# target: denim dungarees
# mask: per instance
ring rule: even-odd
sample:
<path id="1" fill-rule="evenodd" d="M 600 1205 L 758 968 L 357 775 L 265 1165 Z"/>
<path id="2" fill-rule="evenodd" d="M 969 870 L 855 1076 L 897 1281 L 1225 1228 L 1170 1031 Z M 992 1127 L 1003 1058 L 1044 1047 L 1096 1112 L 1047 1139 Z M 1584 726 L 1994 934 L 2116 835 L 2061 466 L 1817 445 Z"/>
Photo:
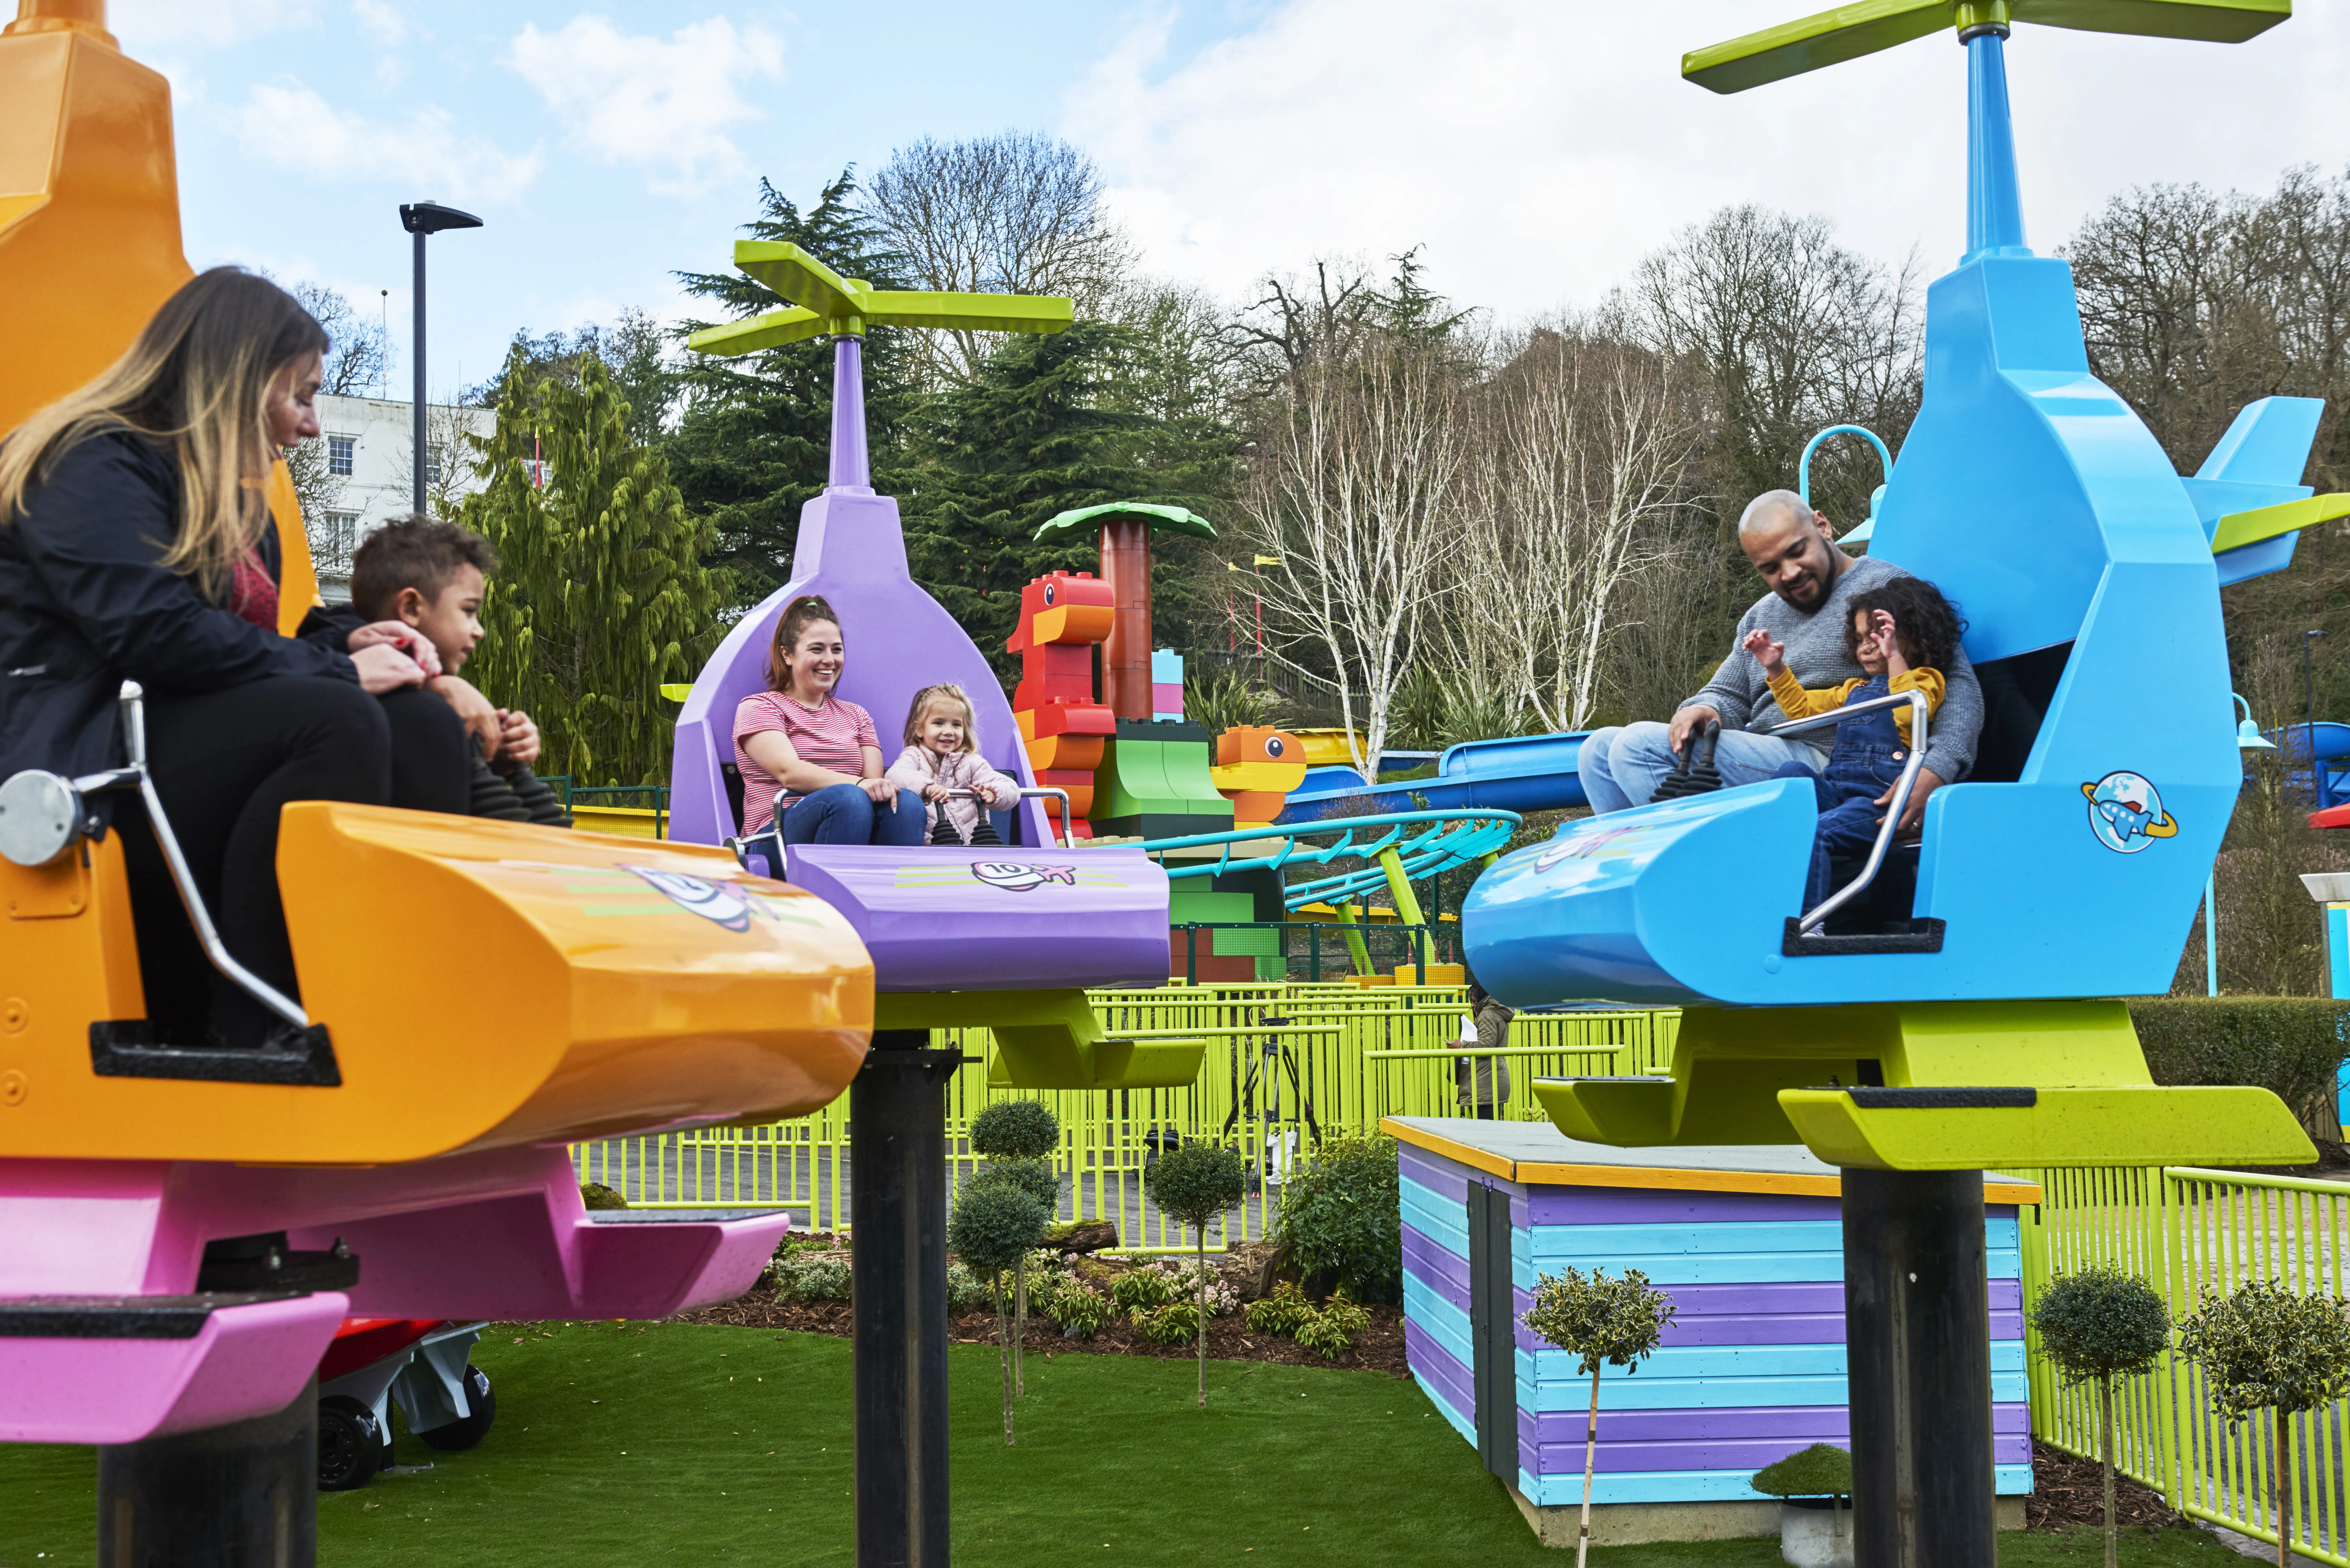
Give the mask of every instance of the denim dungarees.
<path id="1" fill-rule="evenodd" d="M 1910 753 L 1895 722 L 1899 709 L 1887 708 L 1845 721 L 1837 725 L 1835 743 L 1825 773 L 1814 774 L 1798 763 L 1781 769 L 1778 776 L 1808 777 L 1814 786 L 1819 813 L 1804 908 L 1811 909 L 1825 898 L 1832 888 L 1832 857 L 1864 858 L 1875 842 L 1883 810 L 1874 803 L 1897 783 Z M 1889 675 L 1879 674 L 1866 680 L 1846 696 L 1847 707 L 1889 695 Z"/>

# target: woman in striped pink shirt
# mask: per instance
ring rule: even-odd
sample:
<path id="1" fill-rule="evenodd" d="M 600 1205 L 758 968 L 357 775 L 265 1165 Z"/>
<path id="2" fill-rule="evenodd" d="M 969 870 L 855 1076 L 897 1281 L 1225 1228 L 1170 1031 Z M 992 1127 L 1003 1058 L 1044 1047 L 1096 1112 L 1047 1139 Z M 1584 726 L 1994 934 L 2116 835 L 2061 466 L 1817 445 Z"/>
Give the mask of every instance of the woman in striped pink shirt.
<path id="1" fill-rule="evenodd" d="M 811 594 L 795 598 L 778 619 L 766 662 L 771 690 L 745 698 L 738 706 L 734 725 L 736 762 L 743 782 L 743 836 L 760 834 L 777 819 L 785 843 L 920 845 L 926 816 L 921 800 L 886 779 L 877 732 L 868 711 L 835 694 L 846 657 L 839 619 L 826 600 Z"/>

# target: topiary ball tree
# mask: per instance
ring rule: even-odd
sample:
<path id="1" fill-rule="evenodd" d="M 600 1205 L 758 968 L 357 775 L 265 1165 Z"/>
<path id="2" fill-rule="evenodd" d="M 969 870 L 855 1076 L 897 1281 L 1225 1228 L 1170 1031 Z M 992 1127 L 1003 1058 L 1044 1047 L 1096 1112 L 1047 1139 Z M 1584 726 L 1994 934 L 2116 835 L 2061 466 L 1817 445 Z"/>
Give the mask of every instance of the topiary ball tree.
<path id="1" fill-rule="evenodd" d="M 968 1132 L 972 1150 L 989 1162 L 980 1175 L 989 1178 L 1004 1171 L 1026 1184 L 1050 1213 L 1057 1208 L 1058 1188 L 1049 1159 L 1060 1143 L 1057 1118 L 1041 1101 L 1024 1098 L 998 1100 L 983 1107 L 972 1120 Z M 1024 1252 L 1011 1269 L 1014 1275 L 1012 1361 L 1014 1393 L 1024 1395 L 1024 1342 L 1027 1308 Z"/>
<path id="2" fill-rule="evenodd" d="M 2324 1406 L 2350 1392 L 2350 1303 L 2336 1295 L 2294 1293 L 2280 1282 L 2251 1282 L 2219 1297 L 2206 1288 L 2196 1313 L 2180 1324 L 2179 1351 L 2204 1372 L 2208 1397 L 2232 1430 L 2263 1408 L 2273 1412 L 2274 1451 L 2272 1517 L 2277 1524 L 2277 1562 L 2287 1568 L 2294 1532 L 2288 1511 L 2292 1467 L 2290 1416 Z"/>
<path id="3" fill-rule="evenodd" d="M 2117 1568 L 2118 1553 L 2116 1496 L 2113 1399 L 2115 1377 L 2137 1376 L 2149 1371 L 2168 1345 L 2170 1324 L 2163 1300 L 2143 1279 L 2098 1263 L 2056 1278 L 2039 1293 L 2029 1316 L 2043 1355 L 2057 1367 L 2066 1385 L 2095 1384 L 2099 1416 L 2099 1449 L 2105 1511 L 2105 1568 Z"/>
<path id="4" fill-rule="evenodd" d="M 1816 1443 L 1763 1468 L 1751 1478 L 1749 1485 L 1756 1491 L 1785 1499 L 1828 1497 L 1836 1511 L 1831 1521 L 1834 1533 L 1840 1538 L 1845 1528 L 1841 1511 L 1849 1508 L 1853 1487 L 1851 1454 L 1846 1450 L 1826 1443 Z"/>
<path id="5" fill-rule="evenodd" d="M 1580 1357 L 1579 1371 L 1592 1377 L 1577 1568 L 1583 1568 L 1586 1556 L 1596 1448 L 1600 1376 L 1603 1366 L 1616 1366 L 1636 1375 L 1638 1364 L 1658 1348 L 1663 1329 L 1674 1322 L 1677 1310 L 1668 1294 L 1650 1286 L 1643 1271 L 1629 1268 L 1614 1279 L 1596 1267 L 1587 1276 L 1571 1266 L 1557 1276 L 1539 1275 L 1533 1306 L 1523 1315 L 1525 1325 L 1541 1338 Z"/>
<path id="6" fill-rule="evenodd" d="M 1033 1194 L 1012 1181 L 999 1180 L 965 1182 L 958 1192 L 948 1223 L 948 1246 L 974 1272 L 993 1277 L 1003 1391 L 1003 1432 L 1006 1447 L 1014 1443 L 1013 1414 L 1014 1381 L 1002 1282 L 1003 1272 L 1014 1268 L 1041 1238 L 1050 1220 L 1050 1211 Z"/>
<path id="7" fill-rule="evenodd" d="M 983 1157 L 1040 1159 L 1049 1157 L 1059 1145 L 1058 1121 L 1045 1106 L 1035 1099 L 1013 1098 L 993 1102 L 982 1110 L 970 1124 L 969 1136 L 973 1152 Z"/>
<path id="8" fill-rule="evenodd" d="M 1145 1175 L 1147 1191 L 1161 1210 L 1194 1229 L 1196 1285 L 1199 1293 L 1198 1317 L 1199 1407 L 1205 1408 L 1205 1327 L 1208 1315 L 1204 1259 L 1204 1230 L 1244 1199 L 1247 1172 L 1239 1153 L 1230 1147 L 1193 1141 L 1168 1151 L 1148 1167 Z"/>

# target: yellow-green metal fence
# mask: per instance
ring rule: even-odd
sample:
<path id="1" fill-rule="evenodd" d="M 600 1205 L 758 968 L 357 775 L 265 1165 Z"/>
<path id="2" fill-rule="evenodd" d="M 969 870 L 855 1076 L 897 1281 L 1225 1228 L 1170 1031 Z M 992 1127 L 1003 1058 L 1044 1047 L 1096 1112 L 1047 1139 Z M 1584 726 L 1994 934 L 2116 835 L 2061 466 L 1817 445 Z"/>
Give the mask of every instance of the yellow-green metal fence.
<path id="1" fill-rule="evenodd" d="M 2163 1296 L 2175 1320 L 2190 1314 L 2203 1297 L 2248 1281 L 2275 1280 L 2299 1292 L 2342 1294 L 2344 1248 L 2350 1241 L 2350 1187 L 2187 1167 L 2041 1171 L 2044 1201 L 2023 1214 L 2023 1283 L 2026 1306 L 2049 1280 L 2089 1263 L 2109 1263 L 2146 1279 Z M 2180 1511 L 2273 1543 L 2278 1525 L 2272 1497 L 2278 1467 L 2272 1424 L 2265 1414 L 2231 1433 L 2207 1403 L 2201 1375 L 2173 1351 L 2145 1376 L 2123 1381 L 2115 1401 L 2116 1468 L 2158 1490 Z M 2344 1456 L 2350 1451 L 2350 1401 L 2293 1418 L 2284 1468 L 2294 1551 L 2314 1561 L 2349 1567 Z M 2029 1332 L 2032 1422 L 2035 1435 L 2077 1454 L 2097 1453 L 2097 1422 L 2094 1390 L 2065 1387 Z"/>
<path id="2" fill-rule="evenodd" d="M 1249 1160 L 1256 1190 L 1210 1244 L 1220 1249 L 1263 1234 L 1265 1191 L 1324 1137 L 1374 1131 L 1381 1116 L 1477 1115 L 1458 1067 L 1467 998 L 1461 987 L 1236 983 L 1096 992 L 1091 998 L 1109 1031 L 1196 1030 L 1209 1046 L 1200 1076 L 1187 1088 L 1101 1092 L 1024 1092 L 988 1083 L 988 1031 L 938 1031 L 935 1044 L 960 1046 L 969 1060 L 947 1085 L 947 1144 L 951 1181 L 976 1168 L 966 1137 L 970 1120 L 992 1099 L 1017 1095 L 1045 1101 L 1061 1123 L 1062 1146 L 1054 1161 L 1065 1179 L 1059 1219 L 1113 1220 L 1124 1251 L 1190 1251 L 1191 1239 L 1144 1199 L 1141 1172 L 1158 1149 L 1203 1138 L 1239 1148 Z M 665 1134 L 577 1145 L 572 1154 L 582 1180 L 606 1183 L 642 1208 L 788 1209 L 807 1211 L 812 1230 L 843 1231 L 848 1225 L 847 1096 L 810 1116 L 768 1126 Z M 1529 1091 L 1534 1075 L 1659 1071 L 1669 1056 L 1677 1014 L 1642 1012 L 1558 1013 L 1518 1018 L 1502 1056 L 1511 1064 L 1509 1091 L 1497 1111 L 1513 1119 L 1543 1117 Z"/>

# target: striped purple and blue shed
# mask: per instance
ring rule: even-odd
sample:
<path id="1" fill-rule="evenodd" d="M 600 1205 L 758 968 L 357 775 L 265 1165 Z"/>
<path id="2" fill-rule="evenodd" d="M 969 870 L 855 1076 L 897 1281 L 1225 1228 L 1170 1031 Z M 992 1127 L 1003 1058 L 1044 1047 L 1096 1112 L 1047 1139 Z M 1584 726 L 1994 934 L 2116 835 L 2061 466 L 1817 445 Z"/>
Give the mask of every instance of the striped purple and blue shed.
<path id="1" fill-rule="evenodd" d="M 1447 1419 L 1475 1446 L 1479 1431 L 1472 1333 L 1471 1186 L 1507 1196 L 1513 1334 L 1517 1487 L 1530 1504 L 1569 1507 L 1580 1502 L 1590 1384 L 1573 1356 L 1537 1339 L 1521 1323 L 1538 1274 L 1565 1268 L 1640 1269 L 1675 1301 L 1678 1320 L 1638 1373 L 1603 1372 L 1594 1504 L 1766 1501 L 1746 1484 L 1754 1470 L 1817 1441 L 1849 1446 L 1839 1175 L 1800 1147 L 1616 1148 L 1570 1140 L 1547 1123 L 1388 1117 L 1382 1128 L 1400 1140 L 1407 1349 L 1414 1377 Z M 2031 1183 L 1993 1178 L 1985 1184 L 1996 1488 L 2002 1496 L 2029 1493 L 2031 1478 L 2017 1205 L 2040 1199 Z"/>

